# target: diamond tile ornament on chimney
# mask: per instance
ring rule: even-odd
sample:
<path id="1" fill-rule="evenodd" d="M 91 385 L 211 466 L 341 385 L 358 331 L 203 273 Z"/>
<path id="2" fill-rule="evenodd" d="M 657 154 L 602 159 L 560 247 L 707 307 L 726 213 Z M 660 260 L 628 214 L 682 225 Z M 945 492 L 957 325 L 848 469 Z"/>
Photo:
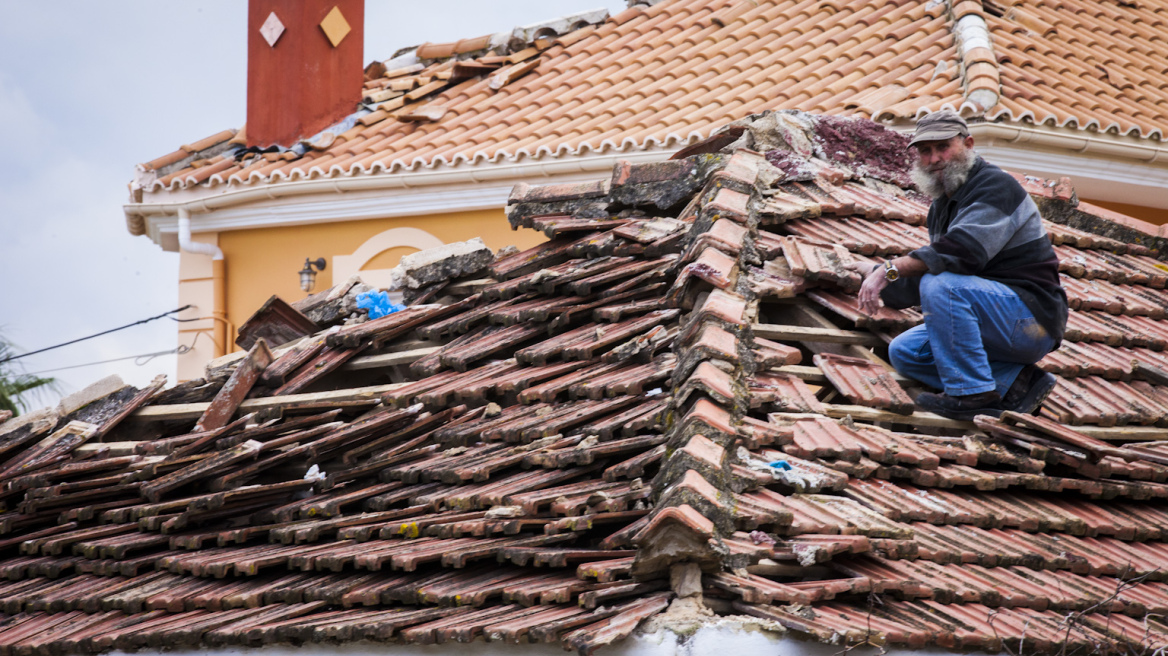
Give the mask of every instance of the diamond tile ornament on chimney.
<path id="1" fill-rule="evenodd" d="M 300 139 L 311 136 L 355 111 L 361 98 L 363 79 L 364 0 L 249 0 L 248 22 L 247 146 L 267 147 L 273 145 L 290 146 Z"/>

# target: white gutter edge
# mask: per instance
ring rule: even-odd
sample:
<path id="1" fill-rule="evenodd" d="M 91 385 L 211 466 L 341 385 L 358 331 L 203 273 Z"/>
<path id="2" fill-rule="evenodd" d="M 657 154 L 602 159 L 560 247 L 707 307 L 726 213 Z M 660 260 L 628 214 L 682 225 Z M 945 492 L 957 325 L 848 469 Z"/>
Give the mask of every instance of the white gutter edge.
<path id="1" fill-rule="evenodd" d="M 1025 126 L 997 123 L 975 123 L 970 125 L 971 134 L 975 137 L 1001 139 L 1011 143 L 1030 145 L 1085 154 L 1094 154 L 1113 159 L 1130 160 L 1151 164 L 1168 162 L 1168 148 L 1148 145 L 1118 142 L 1093 136 L 1043 130 Z"/>

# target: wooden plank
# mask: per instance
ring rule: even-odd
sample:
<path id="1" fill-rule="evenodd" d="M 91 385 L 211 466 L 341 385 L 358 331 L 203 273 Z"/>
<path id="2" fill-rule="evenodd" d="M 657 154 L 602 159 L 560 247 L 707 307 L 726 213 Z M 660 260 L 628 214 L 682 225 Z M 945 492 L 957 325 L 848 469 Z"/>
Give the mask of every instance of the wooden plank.
<path id="1" fill-rule="evenodd" d="M 136 455 L 136 448 L 139 442 L 133 441 L 120 441 L 116 442 L 94 443 L 84 444 L 74 449 L 73 453 L 79 458 L 89 457 L 99 451 L 109 449 L 106 453 L 107 457 L 116 457 Z"/>
<path id="2" fill-rule="evenodd" d="M 1168 429 L 1151 426 L 1125 426 L 1109 427 L 1087 426 L 1074 426 L 1074 430 L 1087 436 L 1106 441 L 1155 441 L 1168 439 Z"/>
<path id="3" fill-rule="evenodd" d="M 326 410 L 343 407 L 354 407 L 371 406 L 379 404 L 381 395 L 410 383 L 389 384 L 340 390 L 249 399 L 243 401 L 237 409 L 241 412 L 252 412 L 271 409 L 321 409 Z M 211 403 L 199 403 L 175 404 L 144 407 L 129 418 L 136 421 L 163 421 L 199 418 Z"/>
<path id="4" fill-rule="evenodd" d="M 412 363 L 440 349 L 442 347 L 436 346 L 383 354 L 359 357 L 353 359 L 341 366 L 341 371 L 350 371 L 376 369 Z"/>
<path id="5" fill-rule="evenodd" d="M 775 368 L 772 368 L 764 371 L 764 373 L 777 373 L 793 375 L 799 378 L 805 382 L 823 385 L 828 383 L 827 378 L 819 368 L 814 366 L 796 365 L 786 365 Z"/>
<path id="6" fill-rule="evenodd" d="M 838 329 L 771 324 L 755 324 L 751 327 L 755 335 L 768 339 L 779 341 L 807 341 L 874 346 L 880 345 L 884 342 L 872 334 L 866 332 Z"/>
<path id="7" fill-rule="evenodd" d="M 918 411 L 910 415 L 903 415 L 865 406 L 836 404 L 825 404 L 825 415 L 834 418 L 842 418 L 850 415 L 855 420 L 877 422 L 886 422 L 924 427 L 947 428 L 962 430 L 980 431 L 973 422 L 952 420 L 932 413 Z"/>
<path id="8" fill-rule="evenodd" d="M 812 303 L 806 297 L 798 297 L 790 300 L 797 301 L 783 309 L 781 315 L 784 319 L 781 323 L 785 325 L 805 326 L 833 330 L 840 329 L 819 311 L 820 306 Z M 805 346 L 815 353 L 834 353 L 859 357 L 875 361 L 879 361 L 870 349 L 859 345 L 821 342 L 804 342 Z M 879 338 L 883 339 L 873 331 L 858 331 L 872 334 Z"/>
<path id="9" fill-rule="evenodd" d="M 443 289 L 443 293 L 458 295 L 464 294 L 469 295 L 480 291 L 483 289 L 499 282 L 493 278 L 483 278 L 479 279 L 467 280 L 450 284 Z"/>

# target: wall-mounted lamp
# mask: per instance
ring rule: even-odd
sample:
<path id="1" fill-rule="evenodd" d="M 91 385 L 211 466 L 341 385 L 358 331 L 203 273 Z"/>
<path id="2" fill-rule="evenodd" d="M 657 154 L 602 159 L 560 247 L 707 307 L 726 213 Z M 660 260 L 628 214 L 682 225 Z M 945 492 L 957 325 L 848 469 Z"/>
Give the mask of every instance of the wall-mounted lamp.
<path id="1" fill-rule="evenodd" d="M 303 269 L 299 271 L 301 289 L 306 292 L 310 292 L 314 287 L 317 272 L 326 269 L 326 262 L 324 258 L 319 258 L 312 260 L 306 258 Z"/>

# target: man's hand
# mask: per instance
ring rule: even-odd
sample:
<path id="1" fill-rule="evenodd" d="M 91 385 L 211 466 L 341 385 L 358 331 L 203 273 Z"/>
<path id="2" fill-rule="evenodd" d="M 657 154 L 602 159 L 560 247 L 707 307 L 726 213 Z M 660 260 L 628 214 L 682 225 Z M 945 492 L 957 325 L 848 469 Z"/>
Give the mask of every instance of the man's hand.
<path id="1" fill-rule="evenodd" d="M 858 296 L 860 310 L 869 315 L 875 315 L 881 307 L 880 293 L 887 286 L 888 282 L 882 266 L 878 264 L 872 264 L 861 262 L 854 262 L 845 266 L 860 273 L 865 277 Z"/>

